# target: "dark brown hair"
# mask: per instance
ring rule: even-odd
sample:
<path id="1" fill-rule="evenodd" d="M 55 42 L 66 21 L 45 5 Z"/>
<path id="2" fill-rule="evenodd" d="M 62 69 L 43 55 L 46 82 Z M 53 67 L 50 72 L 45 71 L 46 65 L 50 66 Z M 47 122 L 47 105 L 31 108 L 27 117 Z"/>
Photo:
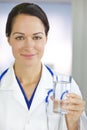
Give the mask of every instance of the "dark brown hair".
<path id="1" fill-rule="evenodd" d="M 12 29 L 12 25 L 15 17 L 20 14 L 25 14 L 38 17 L 42 22 L 45 28 L 45 32 L 47 36 L 49 29 L 49 24 L 48 19 L 45 12 L 42 10 L 42 8 L 37 5 L 33 3 L 22 3 L 17 5 L 10 11 L 10 12 L 7 19 L 6 28 L 6 36 L 9 37 L 11 33 Z"/>

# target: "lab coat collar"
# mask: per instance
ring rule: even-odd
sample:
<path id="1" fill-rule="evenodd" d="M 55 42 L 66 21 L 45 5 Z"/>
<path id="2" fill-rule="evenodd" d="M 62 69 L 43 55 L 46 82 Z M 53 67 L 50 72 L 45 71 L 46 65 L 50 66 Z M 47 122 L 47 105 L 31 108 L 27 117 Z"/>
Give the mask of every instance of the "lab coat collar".
<path id="1" fill-rule="evenodd" d="M 26 103 L 22 93 L 16 79 L 14 72 L 13 66 L 9 68 L 7 72 L 2 79 L 0 87 L 0 91 L 3 91 L 10 94 L 12 99 L 12 97 L 15 99 L 19 102 L 21 102 L 19 103 L 23 105 L 21 106 L 23 106 L 27 109 Z"/>
<path id="2" fill-rule="evenodd" d="M 36 107 L 37 109 L 38 105 L 44 101 L 44 103 L 47 95 L 47 93 L 51 88 L 52 90 L 52 81 L 51 83 L 52 79 L 52 76 L 45 66 L 43 64 L 42 67 L 42 75 L 39 83 L 35 94 L 30 108 L 30 112 L 32 112 Z M 2 84 L 0 90 L 7 91 L 13 93 L 13 94 L 14 95 L 10 94 L 15 97 L 16 100 L 20 102 L 21 105 L 22 103 L 22 107 L 23 106 L 28 110 L 24 97 L 17 82 L 14 72 L 13 67 L 11 67 L 5 75 L 1 84 Z"/>
<path id="3" fill-rule="evenodd" d="M 39 83 L 35 94 L 34 97 L 32 104 L 30 108 L 30 111 L 32 111 L 36 108 L 37 108 L 40 103 L 45 102 L 46 104 L 45 100 L 47 96 L 48 91 L 51 89 L 52 89 L 52 76 L 45 66 L 43 65 L 42 71 L 42 75 Z"/>
<path id="4" fill-rule="evenodd" d="M 13 68 L 13 65 L 12 67 L 8 69 L 8 70 L 5 74 L 1 81 L 0 91 L 1 90 L 15 90 L 15 87 L 12 87 L 15 85 L 13 85 L 15 81 L 15 76 Z"/>

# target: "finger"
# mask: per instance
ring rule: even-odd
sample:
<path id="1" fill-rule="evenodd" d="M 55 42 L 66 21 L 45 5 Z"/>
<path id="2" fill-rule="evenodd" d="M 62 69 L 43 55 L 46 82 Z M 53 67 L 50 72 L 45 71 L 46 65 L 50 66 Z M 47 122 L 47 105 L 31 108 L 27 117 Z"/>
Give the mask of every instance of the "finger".
<path id="1" fill-rule="evenodd" d="M 71 110 L 67 110 L 67 115 L 70 115 L 68 114 L 72 115 L 76 114 L 75 115 L 79 113 L 80 116 L 83 111 L 76 111 L 72 110 L 74 111 Z"/>
<path id="2" fill-rule="evenodd" d="M 84 106 L 72 105 L 68 105 L 66 108 L 67 110 L 72 111 L 83 111 L 85 109 Z"/>
<path id="3" fill-rule="evenodd" d="M 66 96 L 70 98 L 70 97 L 75 98 L 82 99 L 82 97 L 81 96 L 74 93 L 68 93 Z"/>
<path id="4" fill-rule="evenodd" d="M 65 109 L 77 111 L 81 111 L 85 110 L 85 102 L 84 101 L 77 103 L 79 102 L 72 101 L 74 102 L 66 103 L 68 105 L 65 105 Z"/>
<path id="5" fill-rule="evenodd" d="M 65 100 L 64 99 L 64 103 L 73 104 L 78 105 L 85 106 L 85 101 L 81 99 L 77 98 L 70 98 L 72 97 L 68 98 Z"/>
<path id="6" fill-rule="evenodd" d="M 67 105 L 63 105 L 63 109 L 69 110 L 70 112 L 70 110 L 73 111 L 81 111 L 85 110 L 85 106 L 86 105 L 82 104 L 77 105 L 79 104 L 65 104 Z"/>

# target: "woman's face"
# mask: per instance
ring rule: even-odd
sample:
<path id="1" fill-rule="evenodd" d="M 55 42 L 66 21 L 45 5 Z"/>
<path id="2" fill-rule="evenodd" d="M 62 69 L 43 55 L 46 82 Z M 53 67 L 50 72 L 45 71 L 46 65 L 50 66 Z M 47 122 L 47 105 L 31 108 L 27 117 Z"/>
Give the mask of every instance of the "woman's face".
<path id="1" fill-rule="evenodd" d="M 42 56 L 43 56 L 44 50 L 46 44 L 47 38 L 45 32 L 45 28 L 43 24 L 40 19 L 34 16 L 24 15 L 26 14 L 21 14 L 17 16 L 16 17 L 13 22 L 12 29 L 12 31 L 10 37 L 8 37 L 8 40 L 10 44 L 12 47 L 13 54 L 15 58 L 15 63 L 19 64 L 20 65 L 26 65 L 31 66 L 40 64 Z"/>

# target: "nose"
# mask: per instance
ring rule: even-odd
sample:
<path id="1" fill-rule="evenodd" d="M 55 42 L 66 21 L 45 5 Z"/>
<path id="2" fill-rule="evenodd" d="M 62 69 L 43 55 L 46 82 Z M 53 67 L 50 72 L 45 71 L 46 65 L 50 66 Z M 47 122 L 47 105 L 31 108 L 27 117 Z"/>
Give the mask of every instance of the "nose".
<path id="1" fill-rule="evenodd" d="M 34 46 L 34 40 L 31 38 L 26 38 L 25 43 L 25 47 L 30 49 L 31 48 L 35 47 Z"/>

